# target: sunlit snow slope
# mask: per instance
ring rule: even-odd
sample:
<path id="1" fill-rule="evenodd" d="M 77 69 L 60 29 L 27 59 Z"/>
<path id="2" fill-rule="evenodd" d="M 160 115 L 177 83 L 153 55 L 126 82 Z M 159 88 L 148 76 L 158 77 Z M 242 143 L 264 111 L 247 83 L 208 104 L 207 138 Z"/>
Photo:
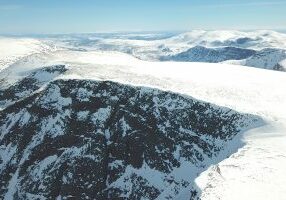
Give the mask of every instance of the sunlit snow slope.
<path id="1" fill-rule="evenodd" d="M 19 59 L 32 54 L 37 53 L 44 52 L 48 52 L 54 49 L 55 48 L 51 46 L 42 42 L 42 41 L 36 39 L 24 38 L 12 38 L 0 37 L 0 48 L 1 46 L 0 55 L 0 71 L 2 70 Z"/>
<path id="2" fill-rule="evenodd" d="M 261 117 L 267 122 L 265 126 L 252 130 L 242 135 L 245 145 L 236 153 L 199 175 L 195 182 L 201 191 L 201 199 L 283 199 L 286 194 L 285 182 L 286 178 L 286 146 L 285 142 L 286 138 L 286 73 L 234 65 L 222 64 L 168 62 L 149 62 L 138 60 L 131 56 L 121 53 L 111 52 L 107 53 L 99 52 L 58 51 L 51 54 L 33 55 L 18 61 L 2 72 L 3 81 L 10 84 L 25 75 L 27 71 L 39 68 L 51 63 L 64 64 L 69 66 L 68 72 L 58 77 L 60 79 L 74 79 L 105 80 L 140 86 L 146 86 L 187 95 L 201 100 L 230 108 L 240 112 L 253 114 Z M 175 198 L 182 199 L 189 198 L 189 191 L 181 191 Z M 11 79 L 4 79 L 8 73 Z M 234 145 L 242 141 L 232 141 Z M 188 172 L 181 169 L 187 177 Z"/>
<path id="3" fill-rule="evenodd" d="M 67 35 L 50 36 L 50 40 L 65 48 L 72 49 L 77 49 L 83 51 L 97 50 L 112 51 L 117 51 L 129 54 L 142 60 L 155 61 L 166 61 L 203 62 L 208 62 L 213 63 L 225 61 L 229 61 L 233 64 L 243 65 L 253 67 L 271 69 L 285 71 L 284 65 L 280 63 L 286 58 L 285 47 L 286 49 L 286 37 L 285 33 L 265 30 L 253 31 L 242 31 L 228 30 L 212 31 L 194 30 L 189 32 L 168 34 L 165 33 L 165 37 L 160 37 L 156 34 L 151 34 L 147 38 L 139 34 L 136 38 L 134 33 L 95 34 L 79 34 L 75 35 L 71 34 Z"/>
<path id="4" fill-rule="evenodd" d="M 57 51 L 52 54 L 37 56 L 31 56 L 12 65 L 1 74 L 10 74 L 10 78 L 22 76 L 29 70 L 36 69 L 48 64 L 49 65 L 58 63 L 63 64 L 68 64 L 71 69 L 65 77 L 90 79 L 111 80 L 140 85 L 146 85 L 163 89 L 187 94 L 206 101 L 233 108 L 239 111 L 257 114 L 271 120 L 278 120 L 286 118 L 282 108 L 285 106 L 285 74 L 281 72 L 271 71 L 234 65 L 224 64 L 198 63 L 174 62 L 148 62 L 139 60 L 126 54 L 115 52 L 101 52 L 93 51 L 89 52 L 71 51 Z"/>

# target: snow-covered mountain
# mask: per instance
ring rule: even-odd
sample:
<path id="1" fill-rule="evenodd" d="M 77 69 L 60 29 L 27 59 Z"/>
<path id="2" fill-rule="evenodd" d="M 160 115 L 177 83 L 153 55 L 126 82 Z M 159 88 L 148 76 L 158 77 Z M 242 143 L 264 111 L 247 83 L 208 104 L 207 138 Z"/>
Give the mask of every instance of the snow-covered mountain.
<path id="1" fill-rule="evenodd" d="M 174 55 L 161 57 L 160 60 L 162 61 L 166 61 L 193 62 L 202 62 L 217 63 L 222 62 L 230 64 L 242 65 L 247 66 L 266 69 L 276 70 L 281 71 L 285 71 L 283 62 L 286 58 L 286 50 L 269 48 L 264 49 L 257 51 L 249 49 L 245 49 L 234 47 L 207 48 L 200 46 L 196 46 L 188 50 Z"/>
<path id="2" fill-rule="evenodd" d="M 283 197 L 286 191 L 285 184 L 285 144 L 286 116 L 284 111 L 286 107 L 286 74 L 282 72 L 253 68 L 238 65 L 189 62 L 157 62 L 143 61 L 127 54 L 117 52 L 81 51 L 63 49 L 46 53 L 41 52 L 23 57 L 7 67 L 0 72 L 0 168 L 1 180 L 0 195 L 2 199 L 67 199 L 71 198 L 114 199 L 227 199 L 245 194 L 245 199 L 256 199 L 262 196 L 268 199 Z"/>
<path id="3" fill-rule="evenodd" d="M 240 60 L 238 63 L 242 65 L 254 67 L 281 70 L 283 71 L 283 67 L 279 63 L 283 60 L 278 59 L 286 48 L 286 34 L 273 31 L 197 31 L 195 30 L 190 32 L 182 33 L 149 34 L 145 35 L 139 34 L 137 38 L 135 34 L 97 34 L 65 35 L 45 38 L 54 42 L 57 46 L 69 49 L 83 51 L 99 50 L 102 51 L 117 51 L 129 54 L 140 59 L 150 61 L 167 61 L 165 60 L 196 62 L 214 62 L 229 61 L 234 64 L 233 60 Z M 252 55 L 255 56 L 247 61 L 244 60 Z M 262 57 L 259 61 L 255 57 Z M 256 52 L 257 56 L 253 55 Z"/>
<path id="4" fill-rule="evenodd" d="M 84 80 L 54 80 L 39 90 L 38 75 L 51 77 L 68 69 L 63 66 L 52 66 L 35 72 L 2 92 L 1 96 L 11 102 L 11 95 L 21 98 L 2 110 L 0 123 L 1 139 L 1 198 L 33 199 L 37 198 L 62 199 L 73 197 L 79 199 L 111 199 L 123 197 L 130 199 L 154 199 L 159 196 L 174 196 L 184 188 L 192 187 L 191 177 L 180 177 L 176 171 L 180 171 L 182 166 L 187 167 L 191 170 L 196 167 L 201 168 L 205 167 L 204 161 L 218 155 L 223 150 L 227 142 L 233 138 L 243 129 L 252 127 L 261 120 L 257 117 L 237 112 L 178 94 L 144 87 L 137 87 L 106 81 Z M 197 192 L 194 188 L 193 193 Z"/>
<path id="5" fill-rule="evenodd" d="M 226 63 L 241 65 L 249 66 L 254 67 L 268 69 L 272 69 L 281 71 L 285 71 L 286 69 L 284 64 L 283 63 L 283 62 L 286 58 L 286 50 L 280 49 L 276 49 L 266 48 L 268 49 L 264 49 L 245 59 L 239 60 L 234 61 L 230 59 L 231 60 L 226 61 Z"/>
<path id="6" fill-rule="evenodd" d="M 210 48 L 208 48 L 200 46 L 196 46 L 192 48 L 191 48 L 184 52 L 179 53 L 175 55 L 160 58 L 162 59 L 160 60 L 182 61 L 187 62 L 204 62 L 215 63 L 222 62 L 228 60 L 241 60 L 250 57 L 256 53 L 256 51 L 248 49 L 243 49 L 235 47 Z"/>
<path id="7" fill-rule="evenodd" d="M 1 48 L 0 53 L 0 71 L 4 69 L 15 62 L 17 60 L 29 55 L 36 53 L 47 53 L 55 50 L 55 46 L 50 43 L 41 41 L 42 40 L 27 38 L 14 38 L 0 37 L 0 44 Z"/>
<path id="8" fill-rule="evenodd" d="M 232 30 L 222 31 L 198 31 L 194 31 L 188 32 L 177 35 L 167 39 L 168 43 L 175 43 L 197 45 L 209 47 L 228 46 L 243 48 L 249 48 L 257 50 L 260 50 L 264 48 L 286 48 L 286 34 L 277 32 L 265 30 L 253 31 L 236 31 Z"/>

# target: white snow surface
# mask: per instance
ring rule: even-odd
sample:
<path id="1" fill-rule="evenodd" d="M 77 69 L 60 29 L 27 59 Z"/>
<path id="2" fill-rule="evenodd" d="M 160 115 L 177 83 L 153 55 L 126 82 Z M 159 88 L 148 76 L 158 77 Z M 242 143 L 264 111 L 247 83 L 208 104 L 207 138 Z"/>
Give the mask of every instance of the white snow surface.
<path id="1" fill-rule="evenodd" d="M 57 51 L 47 55 L 34 57 L 33 54 L 30 58 L 32 62 L 27 61 L 27 57 L 23 63 L 19 61 L 12 65 L 0 74 L 1 77 L 9 73 L 9 80 L 11 83 L 24 76 L 30 71 L 52 64 L 65 64 L 69 66 L 68 72 L 59 78 L 74 78 L 104 80 L 109 80 L 136 85 L 148 86 L 176 92 L 188 95 L 206 101 L 231 108 L 241 112 L 246 112 L 259 115 L 273 121 L 277 120 L 286 119 L 286 114 L 282 108 L 285 108 L 286 87 L 285 82 L 286 74 L 282 72 L 251 68 L 243 66 L 225 64 L 174 62 L 156 62 L 142 61 L 124 53 L 114 52 L 106 52 L 92 51 L 88 52 L 70 51 Z"/>
<path id="2" fill-rule="evenodd" d="M 280 65 L 286 70 L 286 59 L 282 60 L 279 64 Z"/>
<path id="3" fill-rule="evenodd" d="M 252 42 L 242 43 L 237 44 L 238 46 L 243 47 L 249 47 L 243 45 L 249 45 L 255 49 L 259 49 L 273 47 L 286 48 L 286 34 L 269 30 L 247 31 L 226 30 L 222 31 L 223 30 L 214 31 L 194 30 L 194 31 L 183 33 L 179 35 L 166 39 L 171 43 L 188 43 L 194 45 L 201 45 L 203 44 L 207 46 L 212 46 L 216 43 L 213 42 L 221 42 L 221 45 L 226 42 L 233 42 L 240 38 L 246 38 L 252 40 Z"/>
<path id="4" fill-rule="evenodd" d="M 48 54 L 32 55 L 27 57 L 23 60 L 19 60 L 2 72 L 0 77 L 8 73 L 11 77 L 11 83 L 20 77 L 25 75 L 25 72 L 44 66 L 48 63 L 68 64 L 70 68 L 68 72 L 59 78 L 73 79 L 74 78 L 102 80 L 110 80 L 128 84 L 148 86 L 184 94 L 215 104 L 228 107 L 241 112 L 246 112 L 260 116 L 266 121 L 267 125 L 249 131 L 243 134 L 243 141 L 246 145 L 230 157 L 211 167 L 196 178 L 196 184 L 201 190 L 201 199 L 284 199 L 286 195 L 286 111 L 286 73 L 267 70 L 227 64 L 192 63 L 170 62 L 152 62 L 142 61 L 123 53 L 90 51 L 91 52 L 67 51 L 56 51 Z M 185 177 L 193 173 L 181 169 Z M 183 192 L 179 199 L 185 199 Z M 229 37 L 233 35 L 225 34 Z"/>
<path id="5" fill-rule="evenodd" d="M 56 48 L 52 45 L 36 39 L 26 38 L 14 38 L 0 37 L 0 48 L 1 46 L 0 53 L 0 71 L 4 69 L 19 59 L 32 54 L 42 52 L 48 52 L 53 50 Z"/>
<path id="6" fill-rule="evenodd" d="M 196 180 L 197 185 L 202 191 L 201 199 L 211 199 L 215 200 L 222 199 L 232 200 L 249 199 L 281 200 L 285 198 L 286 190 L 286 180 L 285 176 L 286 172 L 285 168 L 286 164 L 285 145 L 286 147 L 285 127 L 281 127 L 281 125 L 273 124 L 257 128 L 246 133 L 244 140 L 246 145 L 227 159 L 214 166 L 210 167 L 207 171 L 203 172 Z"/>
<path id="7" fill-rule="evenodd" d="M 224 47 L 228 46 L 251 49 L 257 50 L 261 50 L 265 48 L 273 48 L 286 49 L 286 34 L 279 32 L 267 30 L 249 31 L 223 30 L 215 31 L 194 30 L 187 32 L 174 34 L 171 36 L 160 38 L 155 37 L 149 40 L 148 38 L 140 39 L 137 37 L 132 37 L 132 34 L 126 35 L 120 33 L 103 37 L 104 36 L 96 34 L 76 35 L 77 36 L 69 35 L 63 35 L 60 37 L 51 37 L 46 39 L 53 42 L 62 48 L 73 49 L 86 50 L 90 51 L 94 50 L 117 51 L 127 53 L 143 60 L 154 61 L 160 60 L 161 57 L 173 55 L 186 51 L 191 48 L 199 45 L 210 48 L 213 47 Z"/>

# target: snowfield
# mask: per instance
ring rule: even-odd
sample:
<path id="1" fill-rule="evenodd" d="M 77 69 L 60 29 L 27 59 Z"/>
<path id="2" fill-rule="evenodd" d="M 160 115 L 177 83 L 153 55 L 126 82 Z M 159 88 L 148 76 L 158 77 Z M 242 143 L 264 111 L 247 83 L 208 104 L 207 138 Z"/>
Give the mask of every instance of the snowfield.
<path id="1" fill-rule="evenodd" d="M 282 72 L 263 70 L 242 66 L 226 64 L 199 63 L 177 62 L 154 62 L 142 61 L 124 53 L 114 52 L 104 52 L 92 51 L 88 52 L 74 51 L 57 51 L 51 54 L 38 56 L 31 56 L 15 63 L 1 73 L 2 76 L 9 74 L 9 81 L 15 80 L 20 77 L 25 76 L 25 72 L 53 64 L 67 64 L 71 69 L 68 74 L 60 78 L 72 78 L 109 80 L 136 85 L 143 85 L 186 94 L 205 101 L 232 108 L 241 112 L 247 112 L 253 114 L 257 114 L 273 121 L 286 118 L 286 114 L 282 108 L 285 108 L 285 103 L 286 87 L 284 83 L 286 75 Z"/>
<path id="2" fill-rule="evenodd" d="M 286 182 L 285 175 L 286 171 L 285 169 L 286 161 L 285 150 L 286 140 L 285 133 L 286 131 L 285 126 L 281 126 L 280 124 L 272 124 L 249 131 L 244 134 L 244 142 L 246 143 L 244 147 L 240 149 L 229 158 L 210 168 L 199 176 L 196 180 L 197 185 L 202 191 L 201 199 L 232 199 L 236 200 L 243 199 L 256 199 L 279 200 L 284 199 L 286 192 L 285 186 Z"/>
<path id="3" fill-rule="evenodd" d="M 253 67 L 284 71 L 286 70 L 284 66 L 281 62 L 286 59 L 286 34 L 278 32 L 265 30 L 253 31 L 236 31 L 232 30 L 218 31 L 193 30 L 193 31 L 182 33 L 167 33 L 143 35 L 137 35 L 130 33 L 98 34 L 100 33 L 88 34 L 84 34 L 72 35 L 74 34 L 51 36 L 47 36 L 46 40 L 55 43 L 56 45 L 65 49 L 85 51 L 116 51 L 126 53 L 142 60 L 151 61 L 168 61 L 207 62 L 223 62 Z"/>
<path id="4" fill-rule="evenodd" d="M 69 50 L 49 51 L 48 47 L 36 40 L 8 39 L 0 39 L 0 45 L 5 46 L 9 44 L 5 51 L 0 51 L 0 70 L 3 69 L 0 74 L 0 81 L 2 78 L 2 88 L 12 84 L 17 80 L 33 70 L 53 64 L 66 64 L 69 68 L 68 73 L 58 76 L 57 79 L 72 79 L 105 80 L 138 86 L 146 86 L 174 92 L 193 97 L 208 102 L 233 109 L 240 112 L 253 114 L 263 118 L 266 124 L 243 133 L 229 144 L 235 149 L 237 144 L 243 142 L 244 146 L 227 158 L 198 175 L 194 180 L 201 193 L 201 199 L 220 199 L 224 200 L 237 199 L 255 199 L 284 200 L 286 193 L 286 73 L 237 65 L 188 62 L 162 62 L 142 61 L 130 55 L 113 51 L 108 52 L 98 51 L 77 51 Z M 180 44 L 181 42 L 192 41 L 199 37 L 203 39 L 194 41 L 196 43 L 210 41 L 214 38 L 219 41 L 234 40 L 243 33 L 237 32 L 226 32 L 222 34 L 215 32 L 208 33 L 203 31 L 198 31 L 167 39 L 168 44 Z M 267 41 L 266 37 L 270 37 L 274 40 L 262 47 L 275 47 L 279 45 L 286 47 L 286 37 L 281 41 L 282 36 L 274 32 L 258 32 L 262 36 L 258 39 Z M 184 200 L 189 191 L 182 191 L 176 198 Z M 259 37 L 252 33 L 243 35 L 254 40 Z M 183 176 L 188 176 L 189 172 L 182 169 Z M 114 44 L 117 40 L 105 41 Z M 153 172 L 146 167 L 146 173 Z M 80 117 L 84 117 L 84 113 L 79 113 Z M 140 42 L 131 44 L 141 45 Z M 195 176 L 190 172 L 190 177 Z M 117 42 L 128 42 L 121 40 Z M 162 194 L 161 199 L 165 199 Z"/>
<path id="5" fill-rule="evenodd" d="M 54 49 L 54 47 L 41 41 L 36 39 L 24 38 L 12 38 L 0 37 L 0 44 L 1 48 L 0 53 L 0 71 L 7 67 L 19 59 L 24 57 L 35 53 L 48 52 Z"/>

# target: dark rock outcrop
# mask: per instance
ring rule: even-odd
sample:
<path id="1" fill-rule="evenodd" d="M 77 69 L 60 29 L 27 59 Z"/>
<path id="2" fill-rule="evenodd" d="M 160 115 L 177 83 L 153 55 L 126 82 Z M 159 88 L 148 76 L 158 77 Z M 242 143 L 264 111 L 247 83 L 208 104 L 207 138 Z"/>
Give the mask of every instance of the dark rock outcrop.
<path id="1" fill-rule="evenodd" d="M 184 52 L 178 53 L 178 54 L 165 57 L 162 57 L 161 60 L 183 61 L 192 62 L 203 62 L 216 63 L 228 60 L 239 60 L 247 58 L 255 54 L 256 52 L 257 51 L 253 50 L 234 47 L 209 48 L 201 46 L 194 46 L 196 47 L 191 48 Z"/>
<path id="2" fill-rule="evenodd" d="M 22 98 L 0 111 L 0 198 L 32 199 L 155 199 L 169 187 L 176 193 L 192 184 L 189 179 L 176 179 L 174 170 L 180 168 L 182 164 L 200 167 L 204 167 L 204 160 L 216 156 L 235 135 L 243 129 L 251 126 L 260 119 L 251 115 L 238 113 L 228 108 L 224 108 L 174 93 L 143 87 L 136 87 L 107 81 L 77 80 L 56 80 L 51 82 L 39 91 L 32 80 L 27 79 L 19 82 L 1 93 L 1 100 L 10 99 L 15 100 L 15 93 L 19 91 L 30 91 Z M 191 192 L 192 196 L 196 194 L 196 190 Z"/>

